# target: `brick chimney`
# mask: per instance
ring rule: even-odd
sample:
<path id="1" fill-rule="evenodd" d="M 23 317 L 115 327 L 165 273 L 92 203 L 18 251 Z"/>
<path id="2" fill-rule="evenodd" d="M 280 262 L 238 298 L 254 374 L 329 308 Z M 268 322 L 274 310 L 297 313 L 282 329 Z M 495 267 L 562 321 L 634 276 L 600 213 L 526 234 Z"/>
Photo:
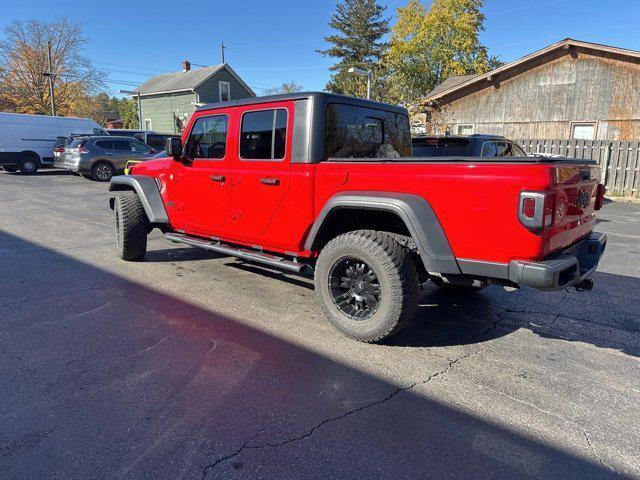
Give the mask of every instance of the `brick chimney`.
<path id="1" fill-rule="evenodd" d="M 191 65 L 189 61 L 188 60 L 184 60 L 182 63 L 182 69 L 183 73 L 186 72 L 190 71 L 191 67 Z"/>

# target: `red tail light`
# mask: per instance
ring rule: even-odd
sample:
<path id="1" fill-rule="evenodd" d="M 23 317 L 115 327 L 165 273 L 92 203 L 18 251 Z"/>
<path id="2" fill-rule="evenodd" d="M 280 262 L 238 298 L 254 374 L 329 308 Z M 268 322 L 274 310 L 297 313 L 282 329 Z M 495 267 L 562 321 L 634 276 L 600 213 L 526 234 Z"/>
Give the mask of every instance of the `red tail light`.
<path id="1" fill-rule="evenodd" d="M 555 194 L 552 192 L 542 192 L 522 191 L 520 194 L 518 216 L 521 223 L 530 230 L 534 231 L 538 231 L 552 226 L 554 221 Z"/>
<path id="2" fill-rule="evenodd" d="M 606 187 L 602 184 L 598 182 L 596 189 L 596 196 L 594 204 L 594 209 L 599 211 L 602 207 L 604 203 L 604 195 L 606 191 Z"/>
<path id="3" fill-rule="evenodd" d="M 65 149 L 63 148 L 65 147 L 57 147 L 59 148 L 54 148 L 53 152 L 54 151 L 56 153 L 63 153 Z"/>

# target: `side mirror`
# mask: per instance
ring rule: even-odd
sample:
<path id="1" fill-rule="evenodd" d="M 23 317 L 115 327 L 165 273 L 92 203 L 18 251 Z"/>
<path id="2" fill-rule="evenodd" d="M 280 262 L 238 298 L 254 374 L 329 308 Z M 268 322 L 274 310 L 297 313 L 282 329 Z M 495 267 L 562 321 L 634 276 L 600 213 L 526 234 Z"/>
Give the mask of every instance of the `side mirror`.
<path id="1" fill-rule="evenodd" d="M 180 138 L 171 137 L 166 140 L 166 149 L 167 155 L 173 157 L 177 162 L 182 156 L 183 152 L 182 143 Z"/>

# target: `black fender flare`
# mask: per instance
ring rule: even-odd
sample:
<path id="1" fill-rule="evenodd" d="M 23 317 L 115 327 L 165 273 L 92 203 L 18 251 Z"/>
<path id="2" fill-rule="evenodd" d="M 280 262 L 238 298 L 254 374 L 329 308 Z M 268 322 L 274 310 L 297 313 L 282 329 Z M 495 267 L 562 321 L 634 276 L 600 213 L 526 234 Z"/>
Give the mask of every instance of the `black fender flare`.
<path id="1" fill-rule="evenodd" d="M 138 194 L 146 214 L 151 224 L 169 224 L 169 220 L 158 186 L 154 177 L 138 175 L 119 175 L 112 177 L 110 184 L 109 191 L 114 192 L 132 190 Z M 114 197 L 111 197 L 109 202 L 112 209 L 114 205 Z"/>
<path id="2" fill-rule="evenodd" d="M 326 202 L 311 228 L 305 242 L 305 250 L 312 250 L 317 236 L 330 213 L 336 209 L 349 208 L 389 211 L 396 214 L 405 224 L 416 244 L 417 249 L 425 268 L 429 272 L 460 274 L 461 272 L 444 231 L 434 211 L 428 201 L 420 196 L 412 194 L 392 192 L 343 192 L 334 195 Z"/>

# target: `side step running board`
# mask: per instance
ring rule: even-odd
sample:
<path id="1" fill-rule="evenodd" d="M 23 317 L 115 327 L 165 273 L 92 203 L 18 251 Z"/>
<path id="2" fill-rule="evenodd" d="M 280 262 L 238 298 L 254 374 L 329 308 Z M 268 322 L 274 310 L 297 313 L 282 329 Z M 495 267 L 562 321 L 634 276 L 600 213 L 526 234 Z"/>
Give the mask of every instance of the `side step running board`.
<path id="1" fill-rule="evenodd" d="M 301 273 L 307 266 L 307 265 L 289 260 L 279 256 L 263 253 L 229 245 L 189 236 L 183 234 L 167 233 L 164 238 L 175 243 L 181 243 L 240 258 L 244 260 L 260 263 L 276 268 L 297 273 Z"/>

